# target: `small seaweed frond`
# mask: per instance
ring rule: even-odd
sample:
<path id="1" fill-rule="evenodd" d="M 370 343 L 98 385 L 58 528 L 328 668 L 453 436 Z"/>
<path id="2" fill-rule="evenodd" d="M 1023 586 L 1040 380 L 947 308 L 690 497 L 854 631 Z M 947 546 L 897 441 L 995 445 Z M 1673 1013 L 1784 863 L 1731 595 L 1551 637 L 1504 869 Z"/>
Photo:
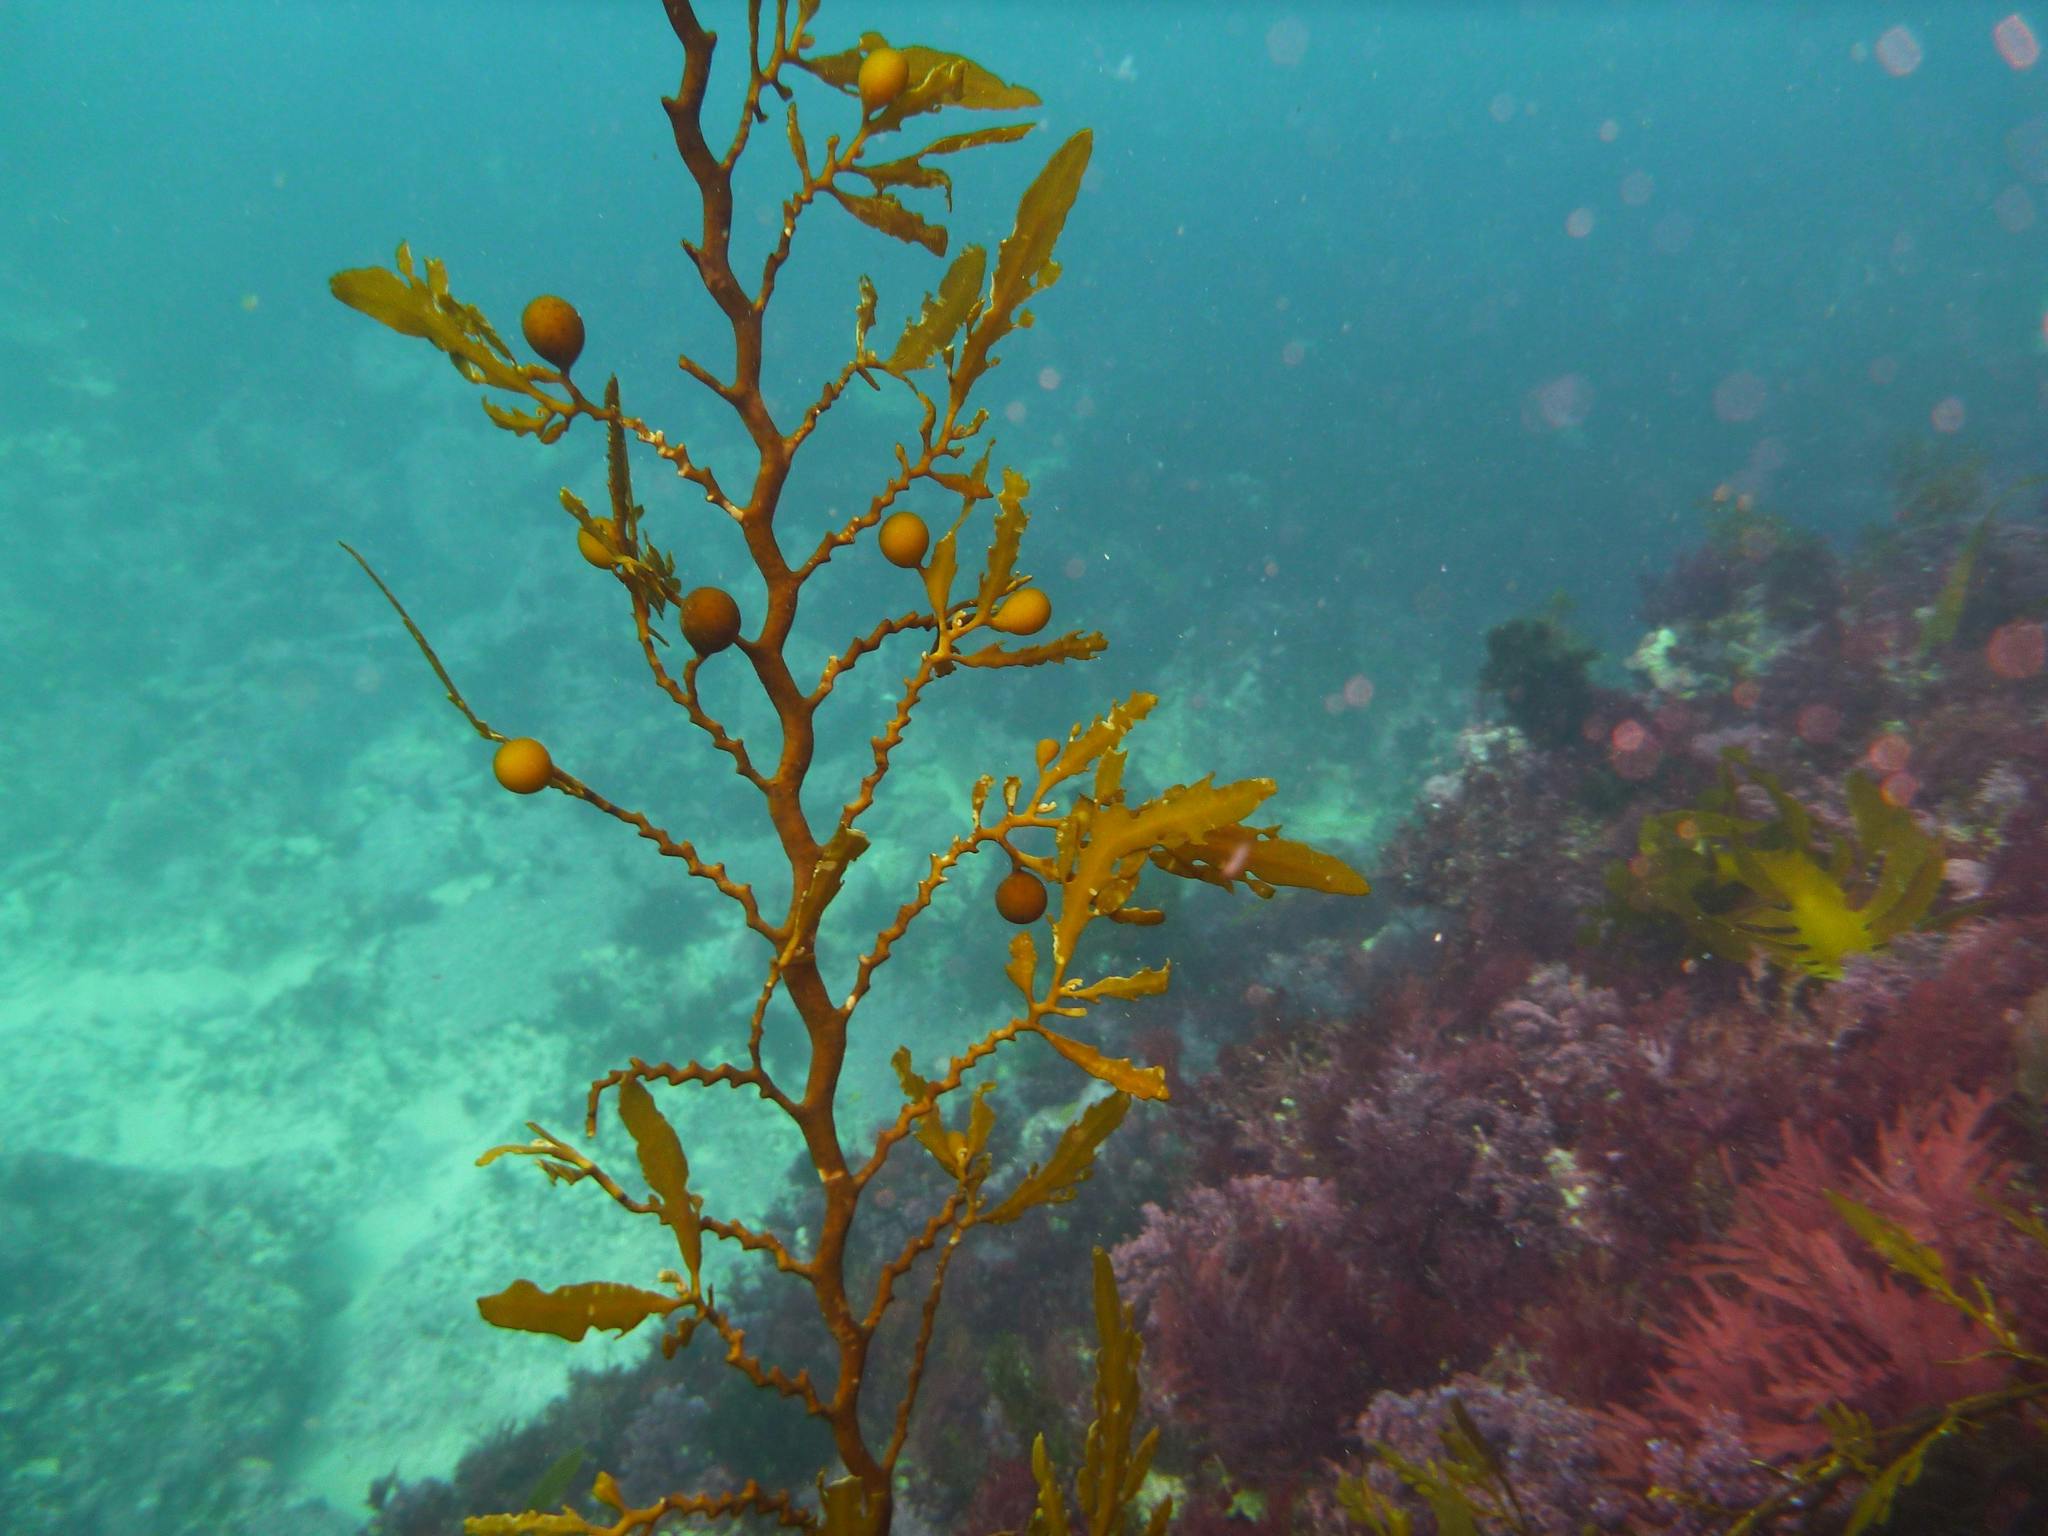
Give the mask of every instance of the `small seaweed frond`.
<path id="1" fill-rule="evenodd" d="M 1372 1451 L 1429 1510 L 1439 1536 L 1478 1536 L 1482 1532 L 1529 1536 L 1535 1531 L 1509 1476 L 1503 1456 L 1486 1438 L 1460 1400 L 1450 1396 L 1448 1419 L 1439 1432 L 1444 1454 L 1424 1462 L 1411 1461 L 1386 1443 L 1375 1444 Z M 1337 1501 L 1351 1520 L 1382 1536 L 1410 1536 L 1416 1528 L 1411 1510 L 1379 1489 L 1364 1475 L 1341 1476 L 1336 1488 Z"/>
<path id="2" fill-rule="evenodd" d="M 1972 589 L 1973 578 L 1992 523 L 1992 513 L 1987 511 L 1974 525 L 1949 568 L 1935 601 L 1922 620 L 1918 645 L 1922 656 L 1955 643 Z"/>
<path id="3" fill-rule="evenodd" d="M 1074 1479 L 1081 1524 L 1077 1527 L 1042 1433 L 1034 1438 L 1031 1463 L 1038 1489 L 1037 1506 L 1022 1536 L 1122 1536 L 1139 1506 L 1158 1439 L 1156 1426 L 1134 1441 L 1143 1346 L 1132 1308 L 1120 1300 L 1109 1255 L 1099 1248 L 1094 1249 L 1094 1299 L 1098 1338 L 1093 1420 L 1087 1430 L 1083 1462 Z M 1173 1515 L 1173 1499 L 1167 1496 L 1152 1504 L 1143 1518 L 1143 1536 L 1164 1536 Z"/>
<path id="4" fill-rule="evenodd" d="M 1975 904 L 1933 911 L 1943 878 L 1945 847 L 1903 807 L 1892 805 L 1868 776 L 1850 773 L 1845 788 L 1853 826 L 1846 834 L 1817 829 L 1814 815 L 1783 789 L 1776 776 L 1753 766 L 1740 750 L 1724 753 L 1721 785 L 1698 806 L 1654 815 L 1642 823 L 1637 856 L 1608 870 L 1608 918 L 1659 916 L 1678 922 L 1695 952 L 1745 963 L 1755 957 L 1824 981 L 1840 979 L 1848 956 L 1880 951 L 1900 933 L 1947 926 L 1980 910 Z M 1776 814 L 1766 820 L 1740 814 L 1744 781 L 1767 794 Z"/>

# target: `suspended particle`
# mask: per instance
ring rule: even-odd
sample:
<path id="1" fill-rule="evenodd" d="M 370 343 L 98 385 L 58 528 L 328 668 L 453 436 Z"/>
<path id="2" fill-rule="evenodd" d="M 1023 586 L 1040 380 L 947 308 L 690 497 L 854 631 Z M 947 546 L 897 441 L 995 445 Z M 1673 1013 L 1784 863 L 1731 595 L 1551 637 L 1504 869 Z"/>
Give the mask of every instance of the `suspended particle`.
<path id="1" fill-rule="evenodd" d="M 1965 409 L 1960 397 L 1950 395 L 1938 402 L 1930 412 L 1931 424 L 1938 433 L 1951 434 L 1961 430 L 1965 420 Z"/>
<path id="2" fill-rule="evenodd" d="M 1568 236 L 1574 239 L 1583 239 L 1590 235 L 1594 227 L 1595 217 L 1591 207 L 1580 206 L 1569 213 L 1565 221 L 1565 230 Z"/>

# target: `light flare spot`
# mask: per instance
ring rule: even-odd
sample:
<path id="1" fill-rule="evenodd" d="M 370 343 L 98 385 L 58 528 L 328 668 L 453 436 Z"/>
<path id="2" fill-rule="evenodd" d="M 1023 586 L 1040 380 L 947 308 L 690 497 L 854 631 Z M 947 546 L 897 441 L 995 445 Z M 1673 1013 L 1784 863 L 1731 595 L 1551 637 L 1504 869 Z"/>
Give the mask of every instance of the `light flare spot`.
<path id="1" fill-rule="evenodd" d="M 1731 699 L 1738 708 L 1747 711 L 1754 710 L 1761 701 L 1763 690 L 1761 683 L 1753 679 L 1744 679 L 1734 685 L 1731 691 Z"/>
<path id="2" fill-rule="evenodd" d="M 1634 170 L 1625 175 L 1620 182 L 1619 194 L 1622 202 L 1628 206 L 1641 206 L 1650 201 L 1655 189 L 1655 180 L 1651 174 L 1642 170 Z"/>
<path id="3" fill-rule="evenodd" d="M 1715 414 L 1723 422 L 1736 423 L 1752 420 L 1762 412 L 1768 401 L 1769 386 L 1762 377 L 1748 370 L 1738 370 L 1723 377 L 1716 386 L 1713 398 Z"/>
<path id="4" fill-rule="evenodd" d="M 1056 367 L 1046 366 L 1041 368 L 1037 376 L 1037 381 L 1041 389 L 1049 392 L 1056 390 L 1060 387 L 1062 377 L 1060 371 Z"/>
<path id="5" fill-rule="evenodd" d="M 1906 276 L 1918 272 L 1922 265 L 1918 252 L 1918 243 L 1911 231 L 1901 230 L 1895 234 L 1891 242 L 1889 254 L 1892 270 L 1899 275 Z"/>
<path id="6" fill-rule="evenodd" d="M 1012 424 L 1021 424 L 1026 418 L 1028 414 L 1028 408 L 1025 402 L 1021 400 L 1014 400 L 1005 405 L 1003 414 L 1006 420 Z"/>
<path id="7" fill-rule="evenodd" d="M 1356 709 L 1368 708 L 1374 698 L 1375 687 L 1370 678 L 1360 673 L 1351 676 L 1343 685 L 1342 698 L 1348 707 Z"/>
<path id="8" fill-rule="evenodd" d="M 1640 782 L 1651 777 L 1661 762 L 1662 748 L 1645 734 L 1645 743 L 1633 750 L 1625 751 L 1617 749 L 1609 753 L 1610 768 L 1620 777 L 1631 782 Z"/>
<path id="9" fill-rule="evenodd" d="M 1894 78 L 1902 78 L 1913 73 L 1923 61 L 1924 55 L 1921 45 L 1913 33 L 1903 25 L 1895 25 L 1881 35 L 1875 44 L 1875 54 L 1882 68 Z"/>
<path id="10" fill-rule="evenodd" d="M 2032 198 L 2024 186 L 2013 184 L 2004 189 L 1993 202 L 1993 211 L 2002 228 L 2009 233 L 2019 234 L 2034 225 L 2036 214 Z"/>
<path id="11" fill-rule="evenodd" d="M 1593 404 L 1594 392 L 1590 383 L 1582 374 L 1572 373 L 1559 376 L 1538 386 L 1535 402 L 1542 424 L 1556 431 L 1581 426 L 1589 415 Z"/>
<path id="12" fill-rule="evenodd" d="M 1865 758 L 1871 768 L 1881 774 L 1895 774 L 1904 770 L 1910 757 L 1912 747 L 1904 735 L 1889 731 L 1873 739 L 1866 749 Z"/>
<path id="13" fill-rule="evenodd" d="M 1675 255 L 1685 250 L 1693 240 L 1696 227 L 1694 221 L 1687 215 L 1675 211 L 1665 215 L 1653 229 L 1651 236 L 1652 247 L 1662 255 Z"/>
<path id="14" fill-rule="evenodd" d="M 1841 712 L 1835 707 L 1822 701 L 1802 706 L 1796 717 L 1795 728 L 1799 737 L 1810 745 L 1826 745 L 1837 739 L 1842 725 Z"/>
<path id="15" fill-rule="evenodd" d="M 1899 771 L 1887 775 L 1880 784 L 1880 792 L 1883 799 L 1890 805 L 1897 808 L 1903 808 L 1911 804 L 1918 792 L 1919 782 L 1911 773 Z"/>
<path id="16" fill-rule="evenodd" d="M 2023 180 L 2035 183 L 2048 182 L 2048 115 L 2037 115 L 2020 122 L 2005 134 L 2004 145 L 2009 164 Z"/>
<path id="17" fill-rule="evenodd" d="M 1992 33 L 1995 47 L 2007 65 L 2015 71 L 2023 71 L 2032 67 L 2039 59 L 2040 47 L 2035 35 L 2025 20 L 2018 13 L 2011 13 L 1996 23 Z"/>
<path id="18" fill-rule="evenodd" d="M 1986 645 L 1986 661 L 1994 674 L 2003 679 L 2017 681 L 2038 675 L 2048 663 L 2048 631 L 2041 623 L 2030 620 L 2015 620 L 2001 626 L 1992 633 Z"/>
<path id="19" fill-rule="evenodd" d="M 1290 339 L 1282 348 L 1281 359 L 1284 366 L 1291 368 L 1299 366 L 1306 357 L 1307 349 L 1306 343 L 1299 339 Z"/>
<path id="20" fill-rule="evenodd" d="M 1568 236 L 1574 239 L 1583 239 L 1589 236 L 1594 228 L 1595 216 L 1591 207 L 1581 206 L 1570 211 L 1565 221 L 1565 230 Z"/>
<path id="21" fill-rule="evenodd" d="M 1310 36 L 1308 26 L 1297 17 L 1284 16 L 1270 27 L 1266 34 L 1265 45 L 1269 59 L 1276 65 L 1286 68 L 1296 67 L 1302 63 L 1308 50 Z"/>
<path id="22" fill-rule="evenodd" d="M 1641 722 L 1629 718 L 1615 725 L 1610 734 L 1610 742 L 1616 753 L 1629 754 L 1639 752 L 1650 740 L 1649 732 Z"/>
<path id="23" fill-rule="evenodd" d="M 1930 411 L 1930 421 L 1936 431 L 1945 434 L 1952 434 L 1961 430 L 1965 421 L 1965 407 L 1960 397 L 1951 395 L 1938 402 Z"/>

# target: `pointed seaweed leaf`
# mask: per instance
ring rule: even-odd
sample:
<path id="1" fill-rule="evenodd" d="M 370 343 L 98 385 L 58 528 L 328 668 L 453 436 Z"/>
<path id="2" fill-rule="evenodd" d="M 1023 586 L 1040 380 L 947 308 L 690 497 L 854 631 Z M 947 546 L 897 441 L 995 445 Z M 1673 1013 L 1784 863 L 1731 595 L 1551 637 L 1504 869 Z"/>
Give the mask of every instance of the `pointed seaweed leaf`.
<path id="1" fill-rule="evenodd" d="M 990 144 L 1018 141 L 1035 131 L 1037 125 L 1030 123 L 1016 123 L 976 130 L 961 134 L 944 136 L 933 141 L 917 152 L 918 156 L 953 153 Z"/>
<path id="2" fill-rule="evenodd" d="M 1969 1304 L 1954 1291 L 1939 1251 L 1909 1234 L 1904 1228 L 1851 1199 L 1830 1190 L 1824 1192 L 1833 1207 L 1867 1245 L 1893 1269 L 1917 1281 L 1964 1312 L 1970 1314 Z"/>
<path id="3" fill-rule="evenodd" d="M 986 267 L 986 252 L 982 246 L 971 245 L 961 250 L 943 277 L 936 294 L 927 296 L 919 316 L 909 322 L 885 366 L 889 372 L 900 375 L 924 368 L 953 340 L 979 297 Z"/>
<path id="4" fill-rule="evenodd" d="M 1129 999 L 1163 994 L 1169 988 L 1171 962 L 1160 967 L 1142 969 L 1132 975 L 1104 977 L 1092 983 L 1082 984 L 1078 979 L 1067 982 L 1061 993 L 1061 1001 L 1094 1001 L 1106 997 Z"/>
<path id="5" fill-rule="evenodd" d="M 543 1291 L 530 1280 L 520 1279 L 499 1294 L 478 1298 L 478 1308 L 485 1321 L 502 1328 L 552 1334 L 577 1343 L 593 1328 L 612 1330 L 622 1335 L 652 1316 L 665 1316 L 683 1304 L 681 1299 L 614 1282 L 583 1282 Z"/>
<path id="6" fill-rule="evenodd" d="M 994 521 L 994 534 L 989 547 L 986 566 L 977 593 L 977 610 L 987 614 L 1009 592 L 1022 539 L 1030 517 L 1021 504 L 1030 487 L 1024 477 L 1005 467 L 1001 489 L 996 494 L 999 510 Z"/>
<path id="7" fill-rule="evenodd" d="M 864 195 L 845 193 L 834 187 L 827 187 L 830 194 L 857 219 L 875 229 L 907 243 L 922 245 L 935 255 L 944 256 L 949 235 L 944 228 L 931 223 L 887 193 Z"/>
<path id="8" fill-rule="evenodd" d="M 401 242 L 395 255 L 396 271 L 376 267 L 344 270 L 330 277 L 330 290 L 337 299 L 402 334 L 422 337 L 444 352 L 468 381 L 531 394 L 527 374 L 513 363 L 513 355 L 480 310 L 454 299 L 448 290 L 445 268 L 439 260 L 427 260 L 424 280 L 415 271 L 409 247 Z"/>
<path id="9" fill-rule="evenodd" d="M 1134 725 L 1146 717 L 1158 702 L 1157 695 L 1137 691 L 1127 699 L 1111 706 L 1108 714 L 1098 717 L 1085 729 L 1077 725 L 1070 730 L 1068 742 L 1046 770 L 1047 785 L 1051 786 L 1082 772 L 1105 753 L 1117 748 Z"/>
<path id="10" fill-rule="evenodd" d="M 1090 660 L 1107 648 L 1107 638 L 1098 632 L 1073 632 L 1039 644 L 1012 649 L 999 644 L 993 644 L 957 654 L 953 659 L 961 666 L 988 668 L 1019 666 L 1035 666 L 1072 660 L 1083 661 Z"/>
<path id="11" fill-rule="evenodd" d="M 1059 267 L 1052 259 L 1057 240 L 1080 187 L 1092 147 L 1092 135 L 1085 130 L 1068 139 L 1053 155 L 1021 199 L 1013 231 L 1001 243 L 988 298 L 964 342 L 958 367 L 960 378 L 970 383 L 990 367 L 992 347 L 1013 329 L 1030 325 L 1030 316 L 1020 307 L 1058 279 Z"/>
<path id="12" fill-rule="evenodd" d="M 1010 957 L 1006 967 L 1006 976 L 1022 993 L 1027 1005 L 1036 1002 L 1035 981 L 1038 960 L 1035 942 L 1029 930 L 1023 930 L 1013 936 L 1010 947 Z"/>
<path id="13" fill-rule="evenodd" d="M 1343 860 L 1303 843 L 1277 837 L 1278 827 L 1257 829 L 1234 825 L 1176 850 L 1156 852 L 1152 861 L 1167 872 L 1228 888 L 1241 879 L 1263 897 L 1271 897 L 1274 887 L 1289 886 L 1334 894 L 1367 895 L 1370 884 Z"/>
<path id="14" fill-rule="evenodd" d="M 1071 815 L 1059 830 L 1059 854 L 1062 877 L 1061 907 L 1054 927 L 1056 963 L 1065 965 L 1083 928 L 1095 916 L 1114 910 L 1128 895 L 1139 868 L 1156 847 L 1171 851 L 1239 822 L 1274 791 L 1273 781 L 1260 777 L 1217 786 L 1207 777 L 1193 785 L 1176 786 L 1135 807 L 1120 804 L 1096 806 L 1083 824 Z"/>
<path id="15" fill-rule="evenodd" d="M 655 1103 L 649 1090 L 638 1077 L 626 1077 L 617 1085 L 620 1118 L 635 1141 L 642 1172 L 660 1203 L 660 1219 L 673 1230 L 693 1288 L 699 1284 L 702 1252 L 700 1222 L 696 1203 L 688 1188 L 688 1164 L 677 1134 Z"/>
<path id="16" fill-rule="evenodd" d="M 1043 1205 L 1064 1203 L 1073 1199 L 1082 1183 L 1090 1177 L 1095 1152 L 1122 1121 L 1132 1101 L 1127 1093 L 1115 1092 L 1088 1106 L 1064 1131 L 1044 1165 L 1033 1164 L 1014 1189 L 996 1206 L 980 1219 L 985 1223 L 1003 1224 L 1015 1220 L 1027 1211 Z"/>
<path id="17" fill-rule="evenodd" d="M 1155 1066 L 1140 1068 L 1128 1059 L 1107 1057 L 1093 1046 L 1041 1027 L 1038 1031 L 1062 1056 L 1092 1076 L 1125 1093 L 1147 1100 L 1163 1100 L 1169 1097 L 1163 1069 Z"/>

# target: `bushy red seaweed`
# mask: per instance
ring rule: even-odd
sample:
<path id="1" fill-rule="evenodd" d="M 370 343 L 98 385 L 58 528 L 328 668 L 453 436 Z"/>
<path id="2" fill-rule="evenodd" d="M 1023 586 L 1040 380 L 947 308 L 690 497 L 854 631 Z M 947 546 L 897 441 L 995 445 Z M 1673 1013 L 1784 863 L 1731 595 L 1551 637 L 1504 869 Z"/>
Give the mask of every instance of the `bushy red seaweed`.
<path id="1" fill-rule="evenodd" d="M 1952 635 L 1937 612 L 1970 528 L 1956 521 L 1911 529 L 1843 576 L 1768 595 L 1757 564 L 1723 549 L 1725 584 L 1710 613 L 1665 607 L 1683 661 L 1635 697 L 1605 698 L 1582 740 L 1543 750 L 1479 726 L 1378 868 L 1395 909 L 1365 958 L 1349 963 L 1349 1012 L 1276 1021 L 1195 1084 L 1190 1186 L 1152 1206 L 1117 1260 L 1143 1306 L 1176 1464 L 1296 1486 L 1333 1452 L 1341 1421 L 1421 1456 L 1452 1391 L 1530 1474 L 1538 1531 L 1577 1518 L 1670 1532 L 1717 1529 L 1702 1509 L 1646 1497 L 1657 1482 L 1735 1508 L 1771 1490 L 1759 1467 L 1824 1445 L 1819 1409 L 1843 1401 L 1885 1423 L 2001 1379 L 1978 1328 L 1874 1256 L 1829 1207 L 1823 1189 L 1847 1192 L 1989 1286 L 2018 1327 L 2048 1339 L 2048 1261 L 1983 1202 L 2034 1200 L 2048 1144 L 2048 683 L 1986 661 L 1987 636 L 2048 606 L 2048 529 L 2000 525 L 1977 557 L 2012 564 L 1971 587 Z M 1871 772 L 1947 846 L 1947 900 L 1985 902 L 1976 919 L 1851 958 L 1838 982 L 1701 959 L 1648 931 L 1583 942 L 1607 864 L 1628 856 L 1642 816 L 1696 802 L 1730 744 L 1742 745 L 1829 828 L 1846 826 L 1845 775 Z M 1656 750 L 1623 762 L 1606 744 L 1626 718 Z M 1312 1523 L 1344 1528 L 1326 1501 Z"/>
<path id="2" fill-rule="evenodd" d="M 1952 1273 L 2043 1284 L 2048 1274 L 2026 1275 L 1986 1197 L 2009 1197 L 2013 1168 L 1996 1152 L 1993 1095 L 1952 1089 L 1903 1113 L 1881 1132 L 1874 1165 L 1831 1154 L 1816 1139 L 1786 1125 L 1780 1158 L 1741 1184 L 1733 1226 L 1679 1261 L 1689 1294 L 1657 1335 L 1666 1355 L 1633 1419 L 1646 1426 L 1645 1441 L 1666 1433 L 1697 1441 L 1711 1413 L 1733 1413 L 1754 1453 L 1768 1460 L 1810 1456 L 1829 1442 L 1821 1410 L 1840 1403 L 1883 1423 L 1901 1421 L 1948 1400 L 1993 1390 L 2010 1374 L 2006 1362 L 1983 1353 L 1993 1341 L 1939 1297 L 1887 1269 L 1831 1207 L 1825 1192 L 1838 1191 L 1862 1202 L 1941 1254 Z"/>

